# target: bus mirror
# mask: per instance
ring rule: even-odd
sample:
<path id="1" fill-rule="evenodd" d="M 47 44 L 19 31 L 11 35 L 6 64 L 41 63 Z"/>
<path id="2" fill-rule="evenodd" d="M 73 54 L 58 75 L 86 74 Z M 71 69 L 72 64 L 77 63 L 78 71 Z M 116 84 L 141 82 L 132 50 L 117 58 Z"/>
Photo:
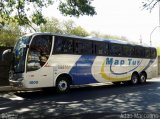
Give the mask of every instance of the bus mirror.
<path id="1" fill-rule="evenodd" d="M 3 51 L 2 56 L 2 61 L 4 61 L 10 64 L 11 63 L 13 58 L 13 54 L 11 49 L 6 49 L 8 50 Z"/>

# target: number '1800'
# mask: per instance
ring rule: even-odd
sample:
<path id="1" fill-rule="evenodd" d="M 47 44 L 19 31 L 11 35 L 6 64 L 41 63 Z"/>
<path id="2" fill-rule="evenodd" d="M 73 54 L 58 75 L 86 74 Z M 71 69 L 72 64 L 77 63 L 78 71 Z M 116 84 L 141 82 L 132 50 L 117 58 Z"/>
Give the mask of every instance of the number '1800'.
<path id="1" fill-rule="evenodd" d="M 30 81 L 29 84 L 38 84 L 38 81 Z"/>

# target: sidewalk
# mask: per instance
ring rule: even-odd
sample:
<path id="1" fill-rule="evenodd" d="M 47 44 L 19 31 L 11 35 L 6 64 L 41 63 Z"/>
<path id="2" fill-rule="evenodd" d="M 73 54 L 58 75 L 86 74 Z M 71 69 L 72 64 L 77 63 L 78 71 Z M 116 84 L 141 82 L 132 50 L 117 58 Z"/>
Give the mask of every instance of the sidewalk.
<path id="1" fill-rule="evenodd" d="M 15 91 L 15 89 L 11 86 L 0 86 L 0 92 L 4 92 Z"/>

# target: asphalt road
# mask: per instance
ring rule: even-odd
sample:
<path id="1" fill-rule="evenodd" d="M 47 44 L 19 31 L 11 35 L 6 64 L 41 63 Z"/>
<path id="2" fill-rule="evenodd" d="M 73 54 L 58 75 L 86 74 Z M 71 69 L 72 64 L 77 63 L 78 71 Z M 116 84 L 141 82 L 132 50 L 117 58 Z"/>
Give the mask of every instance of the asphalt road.
<path id="1" fill-rule="evenodd" d="M 159 79 L 149 80 L 146 84 L 133 86 L 129 85 L 123 85 L 117 86 L 113 85 L 89 86 L 81 88 L 73 88 L 69 93 L 65 94 L 58 94 L 55 92 L 46 92 L 42 91 L 28 92 L 21 92 L 13 93 L 15 92 L 5 93 L 0 93 L 0 118 L 9 119 L 17 119 L 17 118 L 21 119 L 30 118 L 28 119 L 35 118 L 48 118 L 46 119 L 52 118 L 56 119 L 57 118 L 79 119 L 83 118 L 96 119 L 100 118 L 101 119 L 112 118 L 116 119 L 117 118 L 123 118 L 127 119 L 132 118 L 140 119 L 145 118 L 149 119 L 151 118 L 156 119 L 160 119 L 160 77 Z"/>

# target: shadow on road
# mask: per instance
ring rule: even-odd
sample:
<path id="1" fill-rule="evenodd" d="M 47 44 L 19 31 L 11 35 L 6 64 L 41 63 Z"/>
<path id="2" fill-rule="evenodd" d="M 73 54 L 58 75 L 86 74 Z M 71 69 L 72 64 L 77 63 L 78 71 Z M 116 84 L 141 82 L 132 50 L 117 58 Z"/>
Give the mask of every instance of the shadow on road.
<path id="1" fill-rule="evenodd" d="M 150 112 L 156 113 L 160 113 L 160 82 L 156 81 L 148 82 L 146 84 L 133 86 L 129 85 L 123 85 L 117 86 L 113 85 L 93 86 L 86 87 L 80 88 L 73 88 L 69 93 L 65 94 L 58 94 L 55 92 L 45 92 L 41 91 L 31 92 L 25 92 L 10 94 L 15 96 L 15 98 L 11 98 L 1 97 L 0 100 L 0 113 L 12 113 L 17 114 L 24 117 L 42 118 L 46 117 L 63 118 L 68 117 L 73 118 L 77 117 L 82 118 L 86 118 L 88 117 L 97 118 L 97 117 L 104 118 L 110 117 L 119 118 L 120 114 L 125 112 L 130 113 L 152 113 Z"/>

